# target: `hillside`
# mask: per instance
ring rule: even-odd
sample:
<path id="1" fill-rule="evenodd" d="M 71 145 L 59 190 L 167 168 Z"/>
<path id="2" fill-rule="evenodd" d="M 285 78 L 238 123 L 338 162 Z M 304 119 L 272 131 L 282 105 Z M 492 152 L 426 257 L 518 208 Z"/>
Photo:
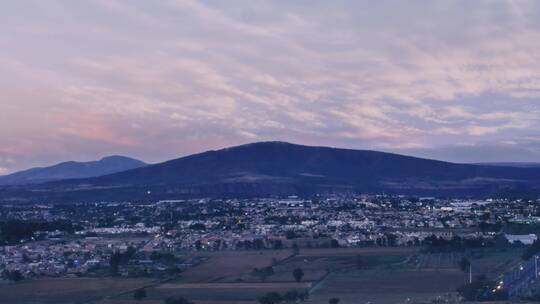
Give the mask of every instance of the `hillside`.
<path id="1" fill-rule="evenodd" d="M 529 168 L 538 168 L 540 167 L 540 163 L 530 162 L 488 162 L 484 163 L 476 163 L 477 165 L 496 166 L 512 167 Z"/>
<path id="2" fill-rule="evenodd" d="M 34 168 L 13 173 L 8 175 L 0 176 L 0 185 L 14 185 L 35 184 L 59 180 L 94 177 L 105 175 L 146 166 L 144 162 L 132 158 L 121 156 L 109 156 L 97 161 L 83 162 L 78 162 L 72 161 L 64 162 L 48 167 Z"/>
<path id="3" fill-rule="evenodd" d="M 261 142 L 214 151 L 210 151 L 136 169 L 94 178 L 61 181 L 30 187 L 6 189 L 4 197 L 23 199 L 88 200 L 136 200 L 212 196 L 259 196 L 296 194 L 305 195 L 320 193 L 390 193 L 447 196 L 487 196 L 526 191 L 537 191 L 540 184 L 540 169 L 458 164 L 374 151 L 305 146 L 281 142 Z"/>

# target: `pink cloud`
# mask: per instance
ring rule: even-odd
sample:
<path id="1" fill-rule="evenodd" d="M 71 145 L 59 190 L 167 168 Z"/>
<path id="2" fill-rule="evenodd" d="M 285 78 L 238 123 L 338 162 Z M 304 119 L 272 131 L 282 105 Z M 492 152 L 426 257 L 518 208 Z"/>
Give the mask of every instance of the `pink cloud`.
<path id="1" fill-rule="evenodd" d="M 101 113 L 83 112 L 67 112 L 55 114 L 53 120 L 60 126 L 59 131 L 61 134 L 76 136 L 85 139 L 98 141 L 124 146 L 134 146 L 141 145 L 135 134 L 122 134 L 117 125 L 114 124 L 115 117 Z"/>

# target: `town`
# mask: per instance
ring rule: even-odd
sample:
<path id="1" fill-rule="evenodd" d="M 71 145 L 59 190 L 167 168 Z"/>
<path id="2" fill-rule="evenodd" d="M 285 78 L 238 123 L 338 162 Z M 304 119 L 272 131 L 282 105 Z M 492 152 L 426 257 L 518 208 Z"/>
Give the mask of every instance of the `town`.
<path id="1" fill-rule="evenodd" d="M 147 203 L 118 203 L 13 205 L 0 205 L 1 230 L 0 271 L 7 278 L 20 279 L 45 276 L 167 276 L 176 274 L 201 262 L 198 258 L 183 259 L 181 252 L 198 251 L 237 251 L 275 249 L 365 247 L 418 247 L 433 251 L 447 250 L 449 246 L 471 248 L 506 246 L 519 247 L 533 244 L 537 238 L 535 233 L 540 227 L 540 211 L 538 201 L 494 199 L 478 200 L 460 200 L 377 195 L 373 196 L 350 196 L 302 198 L 298 197 L 247 199 L 203 199 L 163 201 Z"/>

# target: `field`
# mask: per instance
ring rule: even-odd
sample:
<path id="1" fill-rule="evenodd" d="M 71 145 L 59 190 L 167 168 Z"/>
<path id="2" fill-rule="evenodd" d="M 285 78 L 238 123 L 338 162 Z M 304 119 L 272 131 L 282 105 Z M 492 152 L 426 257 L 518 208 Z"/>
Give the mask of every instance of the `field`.
<path id="1" fill-rule="evenodd" d="M 16 284 L 0 285 L 0 299 L 2 304 L 47 304 L 70 303 L 80 303 L 93 302 L 101 299 L 105 297 L 111 296 L 130 291 L 139 287 L 151 285 L 154 281 L 147 279 L 91 278 L 49 278 L 45 279 L 40 279 L 24 281 Z"/>
<path id="2" fill-rule="evenodd" d="M 372 256 L 366 251 L 359 256 L 365 255 L 374 261 L 365 269 L 345 268 L 339 271 L 335 271 L 328 275 L 319 285 L 312 289 L 310 303 L 328 303 L 328 299 L 332 297 L 339 297 L 342 303 L 428 303 L 437 298 L 456 299 L 455 289 L 467 281 L 468 275 L 457 268 L 457 262 L 463 257 L 469 258 L 473 266 L 473 275 L 484 275 L 494 278 L 510 267 L 518 263 L 521 251 L 508 249 L 503 251 L 486 250 L 462 253 L 438 253 L 426 254 L 411 252 L 409 256 L 401 263 L 395 260 L 406 252 L 382 252 L 377 256 Z"/>
<path id="3" fill-rule="evenodd" d="M 428 303 L 438 297 L 455 298 L 455 289 L 466 281 L 468 274 L 458 269 L 457 263 L 464 255 L 472 262 L 474 275 L 498 276 L 501 272 L 518 263 L 521 251 L 515 248 L 502 251 L 487 250 L 462 253 L 443 253 L 423 254 L 416 248 L 397 248 L 302 249 L 295 255 L 292 250 L 281 250 L 184 253 L 188 256 L 202 257 L 202 263 L 185 271 L 176 279 L 165 282 L 159 282 L 148 279 L 104 279 L 76 278 L 31 280 L 16 284 L 0 286 L 0 298 L 3 303 L 41 304 L 84 303 L 117 304 L 134 303 L 132 290 L 145 285 L 148 296 L 137 303 L 148 304 L 160 304 L 169 296 L 182 295 L 198 304 L 254 304 L 261 295 L 273 291 L 283 293 L 290 290 L 309 292 L 309 303 L 319 304 L 328 303 L 328 298 L 339 297 L 342 303 Z M 252 274 L 254 268 L 260 268 L 272 265 L 275 273 L 263 279 Z M 294 268 L 302 268 L 305 274 L 300 282 L 296 282 L 292 274 Z"/>
<path id="4" fill-rule="evenodd" d="M 256 299 L 268 292 L 273 291 L 282 293 L 291 290 L 311 292 L 310 304 L 320 298 L 322 302 L 326 304 L 334 282 L 342 287 L 351 286 L 351 291 L 354 291 L 357 277 L 351 275 L 350 269 L 356 270 L 358 259 L 362 259 L 366 269 L 359 270 L 359 274 L 368 271 L 379 272 L 383 278 L 387 269 L 402 268 L 411 256 L 418 254 L 418 248 L 371 248 L 329 249 L 301 249 L 297 255 L 293 255 L 291 250 L 279 251 L 270 251 L 222 252 L 207 254 L 203 254 L 207 259 L 202 264 L 183 273 L 181 277 L 177 280 L 148 289 L 148 296 L 142 303 L 159 303 L 168 296 L 182 295 L 198 303 L 212 304 L 241 303 L 257 303 Z M 275 273 L 263 281 L 251 274 L 253 268 L 268 266 L 272 264 Z M 301 282 L 295 282 L 292 272 L 294 268 L 302 268 L 305 274 Z M 112 304 L 122 304 L 129 300 L 129 295 L 125 295 L 103 303 Z M 364 278 L 369 280 L 369 275 Z"/>
<path id="5" fill-rule="evenodd" d="M 340 297 L 342 303 L 400 303 L 429 301 L 438 296 L 454 292 L 456 287 L 463 283 L 464 277 L 463 273 L 457 270 L 442 270 L 438 271 L 426 270 L 387 270 L 383 271 L 377 270 L 357 270 L 339 273 L 330 274 L 324 282 L 312 292 L 311 299 L 311 303 L 328 303 L 328 299 L 334 297 Z"/>
<path id="6" fill-rule="evenodd" d="M 222 252 L 196 253 L 191 253 L 190 256 L 200 256 L 205 258 L 205 262 L 195 267 L 185 271 L 177 282 L 182 283 L 216 282 L 216 281 L 225 282 L 235 281 L 243 275 L 251 272 L 254 268 L 259 267 L 271 266 L 274 262 L 284 260 L 292 255 L 292 250 L 274 250 L 270 251 L 244 251 L 234 252 L 230 251 Z"/>

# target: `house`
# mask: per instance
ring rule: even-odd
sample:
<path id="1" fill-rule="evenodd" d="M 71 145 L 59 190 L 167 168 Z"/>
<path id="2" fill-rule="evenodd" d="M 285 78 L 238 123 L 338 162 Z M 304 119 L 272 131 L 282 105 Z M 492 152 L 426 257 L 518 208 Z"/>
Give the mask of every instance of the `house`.
<path id="1" fill-rule="evenodd" d="M 535 234 L 519 235 L 515 235 L 505 234 L 505 238 L 509 241 L 508 242 L 513 244 L 514 243 L 518 242 L 518 241 L 522 243 L 522 244 L 529 245 L 533 244 L 537 239 L 537 237 Z"/>

